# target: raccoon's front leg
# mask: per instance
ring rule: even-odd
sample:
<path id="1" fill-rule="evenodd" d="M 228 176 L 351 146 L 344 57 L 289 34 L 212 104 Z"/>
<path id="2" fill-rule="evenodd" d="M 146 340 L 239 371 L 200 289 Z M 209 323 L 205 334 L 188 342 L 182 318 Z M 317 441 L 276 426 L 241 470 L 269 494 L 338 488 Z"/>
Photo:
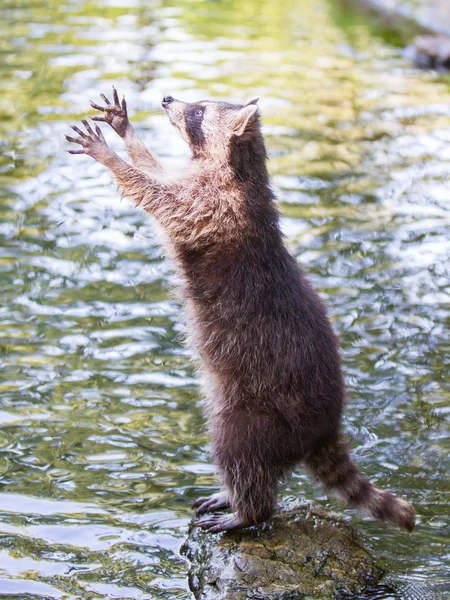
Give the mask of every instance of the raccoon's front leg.
<path id="1" fill-rule="evenodd" d="M 111 169 L 118 183 L 122 187 L 123 195 L 132 198 L 138 206 L 142 206 L 145 210 L 156 217 L 163 226 L 171 221 L 172 213 L 176 206 L 176 198 L 170 186 L 166 185 L 128 164 L 109 148 L 98 125 L 95 125 L 95 133 L 86 119 L 82 121 L 87 133 L 75 126 L 71 127 L 81 138 L 73 138 L 67 135 L 65 137 L 69 142 L 80 144 L 82 148 L 78 150 L 68 150 L 72 154 L 87 154 L 105 166 Z"/>
<path id="2" fill-rule="evenodd" d="M 96 116 L 91 118 L 96 121 L 102 121 L 108 123 L 112 128 L 125 142 L 129 154 L 135 167 L 145 172 L 163 174 L 164 170 L 163 167 L 156 157 L 148 150 L 136 133 L 128 118 L 126 101 L 124 96 L 120 102 L 117 91 L 113 86 L 113 103 L 102 93 L 101 98 L 105 102 L 105 106 L 101 106 L 91 101 L 92 108 L 102 112 L 104 116 Z"/>

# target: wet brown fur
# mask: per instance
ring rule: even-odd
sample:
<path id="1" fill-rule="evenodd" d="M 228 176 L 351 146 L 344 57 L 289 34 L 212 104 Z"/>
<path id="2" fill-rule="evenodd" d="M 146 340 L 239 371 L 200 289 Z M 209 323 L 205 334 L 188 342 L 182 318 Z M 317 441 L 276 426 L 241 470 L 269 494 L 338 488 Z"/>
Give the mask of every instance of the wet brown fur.
<path id="1" fill-rule="evenodd" d="M 197 503 L 200 512 L 231 506 L 235 517 L 218 516 L 199 522 L 212 532 L 260 523 L 270 517 L 275 508 L 279 484 L 297 464 L 303 463 L 326 488 L 335 491 L 351 505 L 365 509 L 373 516 L 412 531 L 414 524 L 414 512 L 411 505 L 387 492 L 377 490 L 361 473 L 352 460 L 341 432 L 341 416 L 344 404 L 344 388 L 337 340 L 327 318 L 325 306 L 283 244 L 275 201 L 266 167 L 266 153 L 255 102 L 245 106 L 206 102 L 190 104 L 172 100 L 165 108 L 171 121 L 193 150 L 193 159 L 185 172 L 171 179 L 131 130 L 123 137 L 137 168 L 131 167 L 109 150 L 93 156 L 112 170 L 123 193 L 156 218 L 168 237 L 172 253 L 183 276 L 190 342 L 199 355 L 213 457 L 226 492 L 218 501 L 203 499 Z"/>

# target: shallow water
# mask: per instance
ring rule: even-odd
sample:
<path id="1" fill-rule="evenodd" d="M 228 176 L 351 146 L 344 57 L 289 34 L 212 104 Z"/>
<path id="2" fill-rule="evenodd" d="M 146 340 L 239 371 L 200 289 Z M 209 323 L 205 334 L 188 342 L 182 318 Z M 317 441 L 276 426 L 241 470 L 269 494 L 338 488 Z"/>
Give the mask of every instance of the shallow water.
<path id="1" fill-rule="evenodd" d="M 405 495 L 416 507 L 419 524 L 411 537 L 363 519 L 312 485 L 299 468 L 284 493 L 287 499 L 304 496 L 343 513 L 359 530 L 364 540 L 393 575 L 435 589 L 440 598 L 450 597 L 449 435 L 450 211 L 450 127 L 449 78 L 413 70 L 386 34 L 326 0 L 192 1 L 46 1 L 4 1 L 1 6 L 0 189 L 0 296 L 1 391 L 0 400 L 0 598 L 189 598 L 186 561 L 179 552 L 191 517 L 190 501 L 216 488 L 194 370 L 180 342 L 182 327 L 178 308 L 168 292 L 170 277 L 148 217 L 121 198 L 108 172 L 89 158 L 65 154 L 67 126 L 88 113 L 88 100 L 110 90 L 112 82 L 127 96 L 133 122 L 151 148 L 177 169 L 189 154 L 158 106 L 166 92 L 187 100 L 220 96 L 236 101 L 260 95 L 274 186 L 278 191 L 287 243 L 327 301 L 342 344 L 349 395 L 346 426 L 358 463 L 376 485 Z M 111 146 L 122 151 L 121 141 L 106 131 Z M 393 597 L 378 590 L 371 597 Z"/>

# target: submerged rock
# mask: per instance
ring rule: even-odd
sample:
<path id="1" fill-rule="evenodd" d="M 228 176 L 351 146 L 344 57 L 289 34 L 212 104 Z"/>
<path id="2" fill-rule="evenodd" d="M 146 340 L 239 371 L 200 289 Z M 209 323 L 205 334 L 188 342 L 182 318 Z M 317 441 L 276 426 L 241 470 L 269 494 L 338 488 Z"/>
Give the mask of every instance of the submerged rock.
<path id="1" fill-rule="evenodd" d="M 306 503 L 281 510 L 269 521 L 263 525 L 224 535 L 211 535 L 193 527 L 184 546 L 184 552 L 191 562 L 190 586 L 197 600 L 239 600 L 243 599 L 274 600 L 318 599 L 327 600 L 353 598 L 367 586 L 376 584 L 382 577 L 383 571 L 363 546 L 354 530 L 336 515 Z"/>

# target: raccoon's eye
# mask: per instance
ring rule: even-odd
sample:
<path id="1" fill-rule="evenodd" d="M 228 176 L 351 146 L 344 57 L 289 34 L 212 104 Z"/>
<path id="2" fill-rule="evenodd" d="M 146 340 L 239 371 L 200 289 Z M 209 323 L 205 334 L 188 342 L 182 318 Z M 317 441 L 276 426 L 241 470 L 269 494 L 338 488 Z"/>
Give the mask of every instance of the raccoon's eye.
<path id="1" fill-rule="evenodd" d="M 203 110 L 201 109 L 197 109 L 194 114 L 196 118 L 197 117 L 201 117 L 203 114 Z"/>

